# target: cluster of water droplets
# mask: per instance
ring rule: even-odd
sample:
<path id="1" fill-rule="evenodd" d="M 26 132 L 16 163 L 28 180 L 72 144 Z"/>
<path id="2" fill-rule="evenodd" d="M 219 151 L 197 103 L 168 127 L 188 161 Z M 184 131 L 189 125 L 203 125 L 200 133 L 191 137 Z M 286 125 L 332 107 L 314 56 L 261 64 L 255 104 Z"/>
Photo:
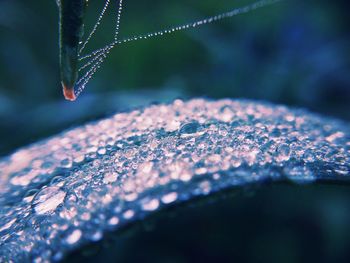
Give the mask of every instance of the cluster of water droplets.
<path id="1" fill-rule="evenodd" d="M 183 202 L 199 196 L 204 196 L 226 189 L 233 189 L 264 182 L 289 181 L 297 183 L 310 183 L 316 181 L 347 181 L 350 177 L 350 128 L 346 123 L 312 114 L 302 110 L 294 110 L 281 106 L 242 100 L 215 100 L 195 99 L 187 102 L 176 100 L 170 104 L 155 105 L 119 114 L 72 129 L 19 150 L 0 160 L 0 262 L 31 260 L 35 262 L 58 261 L 69 251 L 89 242 L 95 242 L 103 238 L 104 233 L 116 230 L 135 220 L 142 220 L 145 216 L 171 204 Z"/>
<path id="2" fill-rule="evenodd" d="M 110 4 L 110 0 L 106 0 L 102 10 L 98 18 L 96 23 L 87 38 L 82 44 L 79 53 L 79 61 L 87 61 L 79 68 L 79 72 L 82 75 L 75 85 L 75 95 L 78 97 L 89 81 L 100 67 L 112 49 L 120 44 L 157 37 L 174 33 L 180 31 L 196 28 L 203 25 L 209 24 L 241 14 L 247 13 L 260 8 L 277 3 L 282 0 L 261 0 L 245 6 L 236 8 L 229 11 L 203 19 L 170 28 L 148 33 L 125 38 L 123 39 L 119 39 L 119 34 L 120 24 L 123 7 L 123 1 L 119 0 L 116 17 L 116 23 L 114 35 L 114 40 L 109 44 L 86 55 L 82 55 L 82 53 L 88 43 L 96 31 L 101 22 L 106 11 Z"/>

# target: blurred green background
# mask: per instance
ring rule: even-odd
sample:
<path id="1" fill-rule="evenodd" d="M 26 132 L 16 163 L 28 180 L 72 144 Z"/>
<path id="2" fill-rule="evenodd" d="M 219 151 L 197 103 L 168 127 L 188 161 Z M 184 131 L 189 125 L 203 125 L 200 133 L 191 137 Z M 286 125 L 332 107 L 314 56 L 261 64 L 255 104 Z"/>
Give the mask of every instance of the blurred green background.
<path id="1" fill-rule="evenodd" d="M 73 126 L 120 111 L 154 102 L 166 102 L 179 97 L 184 99 L 199 96 L 214 98 L 248 98 L 268 101 L 306 108 L 312 111 L 350 121 L 350 3 L 346 0 L 331 1 L 321 0 L 289 0 L 217 23 L 163 37 L 124 44 L 116 47 L 76 102 L 64 102 L 60 86 L 58 58 L 58 15 L 55 0 L 0 0 L 0 156 L 4 156 L 18 148 Z M 151 233 L 142 230 L 133 235 L 132 240 L 122 236 L 114 255 L 122 261 L 169 262 L 218 261 L 248 259 L 257 262 L 308 262 L 347 261 L 350 248 L 349 226 L 350 214 L 348 205 L 350 200 L 348 188 L 325 187 L 318 189 L 302 188 L 287 188 L 268 189 L 251 197 L 234 198 L 201 208 L 193 208 L 180 212 L 175 220 L 163 221 Z M 126 0 L 121 25 L 120 38 L 150 32 L 213 15 L 252 2 L 240 0 Z M 115 6 L 113 2 L 100 29 L 88 47 L 91 51 L 111 41 L 113 37 Z M 103 5 L 103 0 L 89 0 L 87 19 L 87 31 L 91 29 Z"/>
<path id="2" fill-rule="evenodd" d="M 349 4 L 348 0 L 328 1 L 286 1 L 213 24 L 163 37 L 124 44 L 116 47 L 77 101 L 73 103 L 63 101 L 59 77 L 58 52 L 58 10 L 54 0 L 0 0 L 0 157 L 19 147 L 56 133 L 66 128 L 128 108 L 153 102 L 166 102 L 178 97 L 187 98 L 196 96 L 242 98 L 251 98 L 304 107 L 316 112 L 344 119 L 350 121 L 350 27 Z M 128 0 L 125 4 L 121 25 L 120 38 L 150 32 L 217 14 L 253 2 L 245 0 L 156 0 L 152 1 Z M 115 21 L 116 4 L 113 0 L 97 35 L 88 46 L 88 50 L 99 48 L 112 40 Z M 102 0 L 90 0 L 87 12 L 86 31 L 91 29 L 104 3 Z"/>

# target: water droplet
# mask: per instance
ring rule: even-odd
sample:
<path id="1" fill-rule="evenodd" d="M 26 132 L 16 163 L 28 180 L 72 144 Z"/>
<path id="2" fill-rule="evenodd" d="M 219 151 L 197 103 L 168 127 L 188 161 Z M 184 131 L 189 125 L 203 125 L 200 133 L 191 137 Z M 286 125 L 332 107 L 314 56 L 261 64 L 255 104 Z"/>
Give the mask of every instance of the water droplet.
<path id="1" fill-rule="evenodd" d="M 77 229 L 73 230 L 65 239 L 66 243 L 70 245 L 72 245 L 78 242 L 80 239 L 82 235 L 82 234 L 81 230 Z"/>
<path id="2" fill-rule="evenodd" d="M 74 158 L 74 162 L 79 163 L 83 162 L 85 158 L 85 156 L 83 155 L 79 155 Z"/>
<path id="3" fill-rule="evenodd" d="M 104 174 L 103 183 L 107 184 L 112 183 L 116 181 L 118 177 L 118 174 L 116 173 L 107 173 L 105 175 Z"/>
<path id="4" fill-rule="evenodd" d="M 310 183 L 316 180 L 316 176 L 314 174 L 310 169 L 305 166 L 288 166 L 284 168 L 284 172 L 288 179 L 289 179 L 294 182 L 299 184 L 303 184 Z"/>
<path id="5" fill-rule="evenodd" d="M 196 121 L 192 121 L 194 122 L 186 123 L 185 124 L 181 126 L 179 131 L 180 135 L 185 135 L 192 134 L 196 133 L 199 129 L 200 128 L 200 124 Z"/>
<path id="6" fill-rule="evenodd" d="M 211 185 L 209 181 L 207 180 L 204 181 L 199 184 L 199 187 L 202 193 L 205 195 L 209 193 L 211 189 Z"/>
<path id="7" fill-rule="evenodd" d="M 173 202 L 176 201 L 177 197 L 177 193 L 175 192 L 171 192 L 167 194 L 162 197 L 161 199 L 164 204 L 168 204 Z"/>
<path id="8" fill-rule="evenodd" d="M 95 242 L 101 240 L 103 236 L 103 235 L 102 231 L 97 231 L 99 230 L 95 231 L 91 234 L 90 233 L 89 238 L 90 240 Z"/>
<path id="9" fill-rule="evenodd" d="M 51 186 L 43 189 L 39 192 L 36 195 L 33 200 L 32 205 L 32 206 L 37 214 L 41 215 L 46 213 L 53 212 L 63 201 L 66 195 L 66 191 L 65 193 L 60 187 L 53 186 Z"/>
<path id="10" fill-rule="evenodd" d="M 127 219 L 131 219 L 134 215 L 135 214 L 133 210 L 130 209 L 130 210 L 125 211 L 123 215 L 124 218 Z"/>
<path id="11" fill-rule="evenodd" d="M 44 169 L 48 169 L 52 167 L 53 165 L 54 164 L 50 161 L 46 161 L 42 163 L 41 168 Z"/>
<path id="12" fill-rule="evenodd" d="M 53 178 L 52 179 L 50 183 L 50 185 L 55 186 L 62 187 L 64 184 L 64 179 L 66 179 L 62 176 L 56 176 Z"/>
<path id="13" fill-rule="evenodd" d="M 70 158 L 66 158 L 62 160 L 60 164 L 61 164 L 61 167 L 66 168 L 71 168 L 72 166 L 72 159 Z"/>
<path id="14" fill-rule="evenodd" d="M 98 148 L 97 152 L 99 155 L 103 155 L 106 154 L 106 148 L 102 147 Z"/>
<path id="15" fill-rule="evenodd" d="M 349 175 L 350 171 L 350 168 L 346 166 L 340 166 L 338 167 L 334 170 L 334 171 L 339 174 L 342 175 L 347 176 L 345 175 Z"/>
<path id="16" fill-rule="evenodd" d="M 1 226 L 0 224 L 0 232 L 1 232 L 10 228 L 16 220 L 16 218 L 15 218 L 10 221 Z"/>
<path id="17" fill-rule="evenodd" d="M 142 200 L 142 209 L 145 211 L 152 211 L 156 210 L 159 206 L 159 200 L 157 199 L 144 199 L 146 200 Z"/>
<path id="18" fill-rule="evenodd" d="M 275 157 L 277 162 L 284 162 L 289 160 L 290 158 L 290 149 L 289 145 L 285 144 L 282 144 L 278 146 L 276 151 L 276 155 Z"/>
<path id="19" fill-rule="evenodd" d="M 37 195 L 38 189 L 31 189 L 25 194 L 25 198 L 24 196 L 23 200 L 28 203 L 32 201 L 35 195 L 36 193 Z"/>
<path id="20" fill-rule="evenodd" d="M 108 221 L 108 224 L 112 226 L 116 225 L 120 222 L 119 221 L 118 217 L 114 216 L 115 217 L 111 217 Z"/>

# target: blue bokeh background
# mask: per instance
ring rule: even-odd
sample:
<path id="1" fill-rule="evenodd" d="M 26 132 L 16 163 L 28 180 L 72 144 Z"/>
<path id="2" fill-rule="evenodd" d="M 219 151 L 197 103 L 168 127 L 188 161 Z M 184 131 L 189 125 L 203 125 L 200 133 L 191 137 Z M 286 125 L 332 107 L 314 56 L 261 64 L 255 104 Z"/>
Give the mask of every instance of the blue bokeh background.
<path id="1" fill-rule="evenodd" d="M 162 37 L 120 45 L 112 51 L 106 62 L 93 78 L 78 101 L 71 103 L 63 101 L 59 78 L 58 51 L 58 13 L 55 1 L 39 0 L 35 1 L 3 0 L 0 5 L 0 156 L 7 154 L 16 148 L 60 131 L 65 128 L 121 110 L 147 103 L 169 101 L 177 97 L 186 98 L 197 96 L 242 98 L 251 98 L 307 108 L 315 112 L 350 120 L 350 63 L 349 4 L 347 0 L 329 1 L 286 1 L 210 25 Z M 120 38 L 155 31 L 159 29 L 192 21 L 247 4 L 252 1 L 204 0 L 185 0 L 149 1 L 134 0 L 126 1 L 121 24 Z M 88 47 L 89 51 L 100 47 L 112 40 L 116 6 L 113 0 L 100 29 Z M 91 29 L 105 1 L 90 0 L 87 12 L 86 30 Z"/>

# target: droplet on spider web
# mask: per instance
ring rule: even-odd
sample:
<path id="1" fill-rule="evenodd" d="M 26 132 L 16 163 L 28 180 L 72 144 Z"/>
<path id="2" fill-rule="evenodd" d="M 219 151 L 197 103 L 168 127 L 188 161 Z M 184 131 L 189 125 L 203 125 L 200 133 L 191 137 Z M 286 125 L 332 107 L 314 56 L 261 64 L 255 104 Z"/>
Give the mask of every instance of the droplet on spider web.
<path id="1" fill-rule="evenodd" d="M 219 21 L 225 19 L 233 17 L 237 15 L 247 13 L 254 10 L 277 3 L 282 0 L 261 0 L 226 12 L 192 22 L 177 26 L 172 27 L 154 32 L 151 32 L 121 39 L 119 37 L 120 25 L 123 8 L 123 0 L 119 0 L 116 15 L 116 22 L 113 39 L 111 43 L 88 54 L 82 54 L 82 53 L 100 25 L 105 14 L 110 5 L 110 0 L 106 0 L 101 12 L 93 28 L 86 39 L 81 46 L 79 53 L 79 61 L 86 61 L 79 69 L 80 77 L 74 88 L 76 98 L 83 91 L 90 80 L 100 67 L 109 54 L 112 49 L 118 45 L 130 42 L 168 35 L 176 32 L 194 28 Z"/>

